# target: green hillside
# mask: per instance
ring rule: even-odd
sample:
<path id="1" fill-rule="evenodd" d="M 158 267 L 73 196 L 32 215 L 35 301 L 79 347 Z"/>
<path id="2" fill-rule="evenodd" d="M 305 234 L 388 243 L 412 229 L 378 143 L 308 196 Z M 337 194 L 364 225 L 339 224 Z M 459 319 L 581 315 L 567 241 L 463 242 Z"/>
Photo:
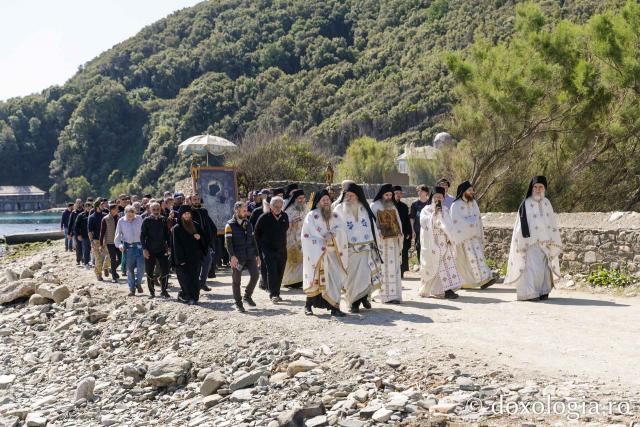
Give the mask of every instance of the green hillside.
<path id="1" fill-rule="evenodd" d="M 452 108 L 454 80 L 447 70 L 444 53 L 462 50 L 481 37 L 493 44 L 508 40 L 514 32 L 516 2 L 507 0 L 218 0 L 205 2 L 173 14 L 153 24 L 84 65 L 65 85 L 48 88 L 39 94 L 0 102 L 0 184 L 35 184 L 61 196 L 73 178 L 85 177 L 93 189 L 101 194 L 127 189 L 135 192 L 172 187 L 173 182 L 187 175 L 187 161 L 175 153 L 179 142 L 195 134 L 209 132 L 237 141 L 248 133 L 286 133 L 306 136 L 330 155 L 341 155 L 353 138 L 365 135 L 398 143 L 427 144 L 445 125 L 445 116 Z M 580 0 L 538 0 L 549 24 L 565 19 L 578 23 L 586 22 L 594 13 L 619 8 L 624 1 Z"/>

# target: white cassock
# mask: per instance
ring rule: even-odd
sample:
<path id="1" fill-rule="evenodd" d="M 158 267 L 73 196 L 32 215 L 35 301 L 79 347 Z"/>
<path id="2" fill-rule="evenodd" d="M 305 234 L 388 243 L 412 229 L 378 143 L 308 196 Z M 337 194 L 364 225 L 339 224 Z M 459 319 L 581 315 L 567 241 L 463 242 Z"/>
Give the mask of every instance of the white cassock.
<path id="1" fill-rule="evenodd" d="M 461 286 L 461 279 L 455 264 L 456 252 L 453 233 L 454 228 L 448 209 L 443 206 L 442 211 L 436 214 L 435 203 L 423 208 L 420 214 L 420 222 L 421 230 L 420 234 L 421 246 L 420 262 L 421 266 L 421 286 L 418 294 L 424 297 L 434 296 L 443 297 L 446 290 L 458 290 Z"/>
<path id="2" fill-rule="evenodd" d="M 462 288 L 471 288 L 480 287 L 493 279 L 493 273 L 486 263 L 483 247 L 483 226 L 480 211 L 477 202 L 473 199 L 470 203 L 461 198 L 453 202 L 450 212 L 456 244 L 456 266 L 462 281 Z"/>
<path id="3" fill-rule="evenodd" d="M 348 261 L 347 270 L 348 276 L 345 288 L 344 298 L 349 305 L 367 296 L 380 287 L 380 265 L 379 256 L 376 250 L 373 232 L 367 210 L 358 201 L 358 214 L 355 218 L 347 208 L 346 202 L 336 204 L 334 211 L 345 221 L 348 244 Z M 376 235 L 377 241 L 380 242 L 380 237 Z M 373 229 L 376 233 L 375 224 Z"/>
<path id="4" fill-rule="evenodd" d="M 289 286 L 303 282 L 303 258 L 301 238 L 301 232 L 304 220 L 309 210 L 305 203 L 303 210 L 297 210 L 295 202 L 286 210 L 289 220 L 289 227 L 287 231 L 287 260 L 282 282 L 282 286 Z"/>
<path id="5" fill-rule="evenodd" d="M 313 298 L 319 295 L 331 307 L 339 308 L 342 289 L 347 285 L 348 248 L 346 228 L 344 221 L 336 212 L 332 212 L 330 220 L 325 220 L 320 209 L 314 209 L 307 214 L 304 221 L 302 230 L 303 272 L 303 290 L 308 297 Z M 330 236 L 330 241 L 327 246 L 326 242 L 326 236 Z"/>
<path id="6" fill-rule="evenodd" d="M 379 295 L 381 302 L 385 303 L 391 301 L 402 301 L 401 260 L 403 240 L 401 221 L 396 207 L 385 208 L 382 201 L 379 200 L 371 204 L 371 209 L 377 219 L 377 226 L 380 231 L 380 213 L 386 210 L 393 211 L 393 215 L 389 217 L 393 217 L 397 220 L 399 234 L 394 236 L 385 237 L 380 233 L 378 234 L 381 238 L 378 243 L 382 260 L 382 274 L 381 287 L 379 291 Z"/>
<path id="7" fill-rule="evenodd" d="M 520 216 L 517 217 L 513 232 L 507 268 L 507 273 L 504 283 L 514 285 L 517 289 L 517 300 L 527 300 L 536 298 L 550 293 L 554 279 L 560 278 L 559 257 L 562 251 L 562 243 L 555 213 L 549 200 L 545 198 L 538 202 L 529 196 L 525 201 L 527 219 L 530 235 L 527 239 L 522 234 Z"/>

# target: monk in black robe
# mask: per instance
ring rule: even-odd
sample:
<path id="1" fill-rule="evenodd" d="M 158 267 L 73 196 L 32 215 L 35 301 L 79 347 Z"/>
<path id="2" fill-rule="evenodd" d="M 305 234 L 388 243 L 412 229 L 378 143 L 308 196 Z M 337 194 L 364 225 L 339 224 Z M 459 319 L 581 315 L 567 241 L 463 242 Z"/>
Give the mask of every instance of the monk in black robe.
<path id="1" fill-rule="evenodd" d="M 176 267 L 176 273 L 181 289 L 178 299 L 191 305 L 198 304 L 200 289 L 199 276 L 201 268 L 202 260 L 207 249 L 203 231 L 200 225 L 192 220 L 192 208 L 187 205 L 181 205 L 178 214 L 178 219 L 177 223 L 172 230 L 172 255 L 174 263 Z"/>

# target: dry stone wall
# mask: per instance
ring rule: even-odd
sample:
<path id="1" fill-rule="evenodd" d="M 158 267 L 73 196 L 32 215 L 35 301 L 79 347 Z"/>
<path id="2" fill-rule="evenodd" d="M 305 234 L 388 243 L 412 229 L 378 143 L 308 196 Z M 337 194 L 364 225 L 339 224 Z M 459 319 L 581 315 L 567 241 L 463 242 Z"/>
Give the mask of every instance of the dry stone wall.
<path id="1" fill-rule="evenodd" d="M 587 273 L 602 267 L 614 269 L 621 269 L 640 276 L 640 212 L 615 212 L 613 213 L 581 213 L 559 214 L 558 218 L 564 249 L 561 261 L 561 270 L 566 273 Z M 515 217 L 515 213 L 485 213 L 483 217 L 486 257 L 495 260 L 499 266 L 507 261 Z"/>

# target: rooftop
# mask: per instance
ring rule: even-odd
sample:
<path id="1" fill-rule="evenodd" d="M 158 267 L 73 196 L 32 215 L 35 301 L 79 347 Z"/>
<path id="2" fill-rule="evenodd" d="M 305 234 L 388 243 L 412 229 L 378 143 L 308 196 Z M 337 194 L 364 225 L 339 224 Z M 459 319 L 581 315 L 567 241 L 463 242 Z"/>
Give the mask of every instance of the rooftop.
<path id="1" fill-rule="evenodd" d="M 45 195 L 45 192 L 37 187 L 30 185 L 25 186 L 0 186 L 0 196 L 6 196 L 27 195 Z"/>

